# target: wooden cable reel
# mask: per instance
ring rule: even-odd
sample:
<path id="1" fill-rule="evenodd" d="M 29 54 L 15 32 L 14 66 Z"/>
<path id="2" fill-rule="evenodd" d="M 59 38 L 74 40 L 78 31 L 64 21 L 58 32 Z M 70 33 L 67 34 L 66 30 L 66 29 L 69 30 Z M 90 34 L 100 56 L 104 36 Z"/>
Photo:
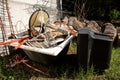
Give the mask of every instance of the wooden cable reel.
<path id="1" fill-rule="evenodd" d="M 49 16 L 48 13 L 44 10 L 38 10 L 34 12 L 33 13 L 30 18 L 29 23 L 29 34 L 31 37 L 35 37 L 36 36 L 41 32 L 43 31 L 43 27 L 45 26 L 45 23 L 46 25 L 49 20 Z M 37 29 L 38 30 L 35 29 L 36 27 Z"/>

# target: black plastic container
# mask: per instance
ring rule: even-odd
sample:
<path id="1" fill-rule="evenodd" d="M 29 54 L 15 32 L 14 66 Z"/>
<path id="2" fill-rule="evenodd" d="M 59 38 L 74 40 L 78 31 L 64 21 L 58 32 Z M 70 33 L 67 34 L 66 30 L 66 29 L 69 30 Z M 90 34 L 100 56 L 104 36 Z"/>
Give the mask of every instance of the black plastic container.
<path id="1" fill-rule="evenodd" d="M 92 66 L 94 66 L 94 69 L 97 71 L 103 71 L 108 68 L 109 68 L 110 61 L 111 57 L 112 49 L 112 38 L 104 34 L 98 33 L 94 33 L 93 30 L 92 32 L 90 28 L 82 28 L 84 29 L 80 29 L 78 34 L 77 45 L 77 52 L 78 62 L 79 66 L 85 69 L 86 70 L 87 70 Z"/>
<path id="2" fill-rule="evenodd" d="M 80 66 L 81 67 L 85 69 L 86 70 L 89 68 L 90 64 L 90 57 L 91 53 L 89 52 L 91 52 L 92 42 L 92 38 L 91 37 L 93 34 L 90 30 L 86 29 L 80 29 L 78 34 L 77 43 L 77 52 L 78 62 Z M 90 35 L 91 35 L 91 36 L 90 37 Z"/>

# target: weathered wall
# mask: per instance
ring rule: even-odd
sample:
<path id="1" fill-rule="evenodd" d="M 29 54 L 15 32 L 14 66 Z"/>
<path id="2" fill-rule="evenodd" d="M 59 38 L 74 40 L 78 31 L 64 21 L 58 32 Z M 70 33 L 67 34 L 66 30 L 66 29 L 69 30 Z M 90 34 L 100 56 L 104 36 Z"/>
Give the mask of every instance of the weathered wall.
<path id="1" fill-rule="evenodd" d="M 19 30 L 23 28 L 23 29 L 25 28 L 21 26 L 23 26 L 24 23 L 24 25 L 28 27 L 29 21 L 29 19 L 31 15 L 34 10 L 33 9 L 33 5 L 38 4 L 42 5 L 43 9 L 44 9 L 48 12 L 50 16 L 50 20 L 56 19 L 55 18 L 57 14 L 57 2 L 56 1 L 58 0 L 45 0 L 49 2 L 43 2 L 43 0 L 41 0 L 37 2 L 37 0 L 9 0 L 8 4 L 9 4 L 10 9 L 10 13 L 12 17 L 12 21 L 14 26 L 16 26 L 17 22 L 21 21 L 23 24 L 20 24 L 17 26 L 18 31 Z M 42 4 L 45 3 L 45 5 Z"/>

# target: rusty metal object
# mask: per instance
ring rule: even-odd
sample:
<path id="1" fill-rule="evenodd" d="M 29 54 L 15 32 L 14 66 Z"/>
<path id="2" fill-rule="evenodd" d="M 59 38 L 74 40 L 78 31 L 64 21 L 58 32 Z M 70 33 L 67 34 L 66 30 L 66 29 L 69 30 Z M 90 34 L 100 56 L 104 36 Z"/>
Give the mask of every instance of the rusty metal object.
<path id="1" fill-rule="evenodd" d="M 27 63 L 29 60 L 26 60 L 17 54 L 14 56 L 12 57 L 14 58 L 10 59 L 10 63 L 5 66 L 8 67 L 13 67 L 17 65 L 22 63 L 28 67 L 41 74 L 42 75 L 46 75 L 46 73 L 32 66 Z"/>

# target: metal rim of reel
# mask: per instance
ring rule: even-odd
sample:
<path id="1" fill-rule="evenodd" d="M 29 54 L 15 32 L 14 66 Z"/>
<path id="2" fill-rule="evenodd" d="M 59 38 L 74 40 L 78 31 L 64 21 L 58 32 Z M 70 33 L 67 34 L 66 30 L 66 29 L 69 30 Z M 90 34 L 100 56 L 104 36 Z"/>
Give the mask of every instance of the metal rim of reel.
<path id="1" fill-rule="evenodd" d="M 30 29 L 29 34 L 30 36 L 34 36 L 34 33 L 37 34 L 35 28 L 36 27 L 42 27 L 43 23 L 45 25 L 49 20 L 49 14 L 47 13 L 48 12 L 42 9 L 40 9 L 35 11 L 34 11 L 30 17 L 29 22 L 29 31 Z M 36 36 L 36 35 L 35 34 L 35 36 Z"/>

